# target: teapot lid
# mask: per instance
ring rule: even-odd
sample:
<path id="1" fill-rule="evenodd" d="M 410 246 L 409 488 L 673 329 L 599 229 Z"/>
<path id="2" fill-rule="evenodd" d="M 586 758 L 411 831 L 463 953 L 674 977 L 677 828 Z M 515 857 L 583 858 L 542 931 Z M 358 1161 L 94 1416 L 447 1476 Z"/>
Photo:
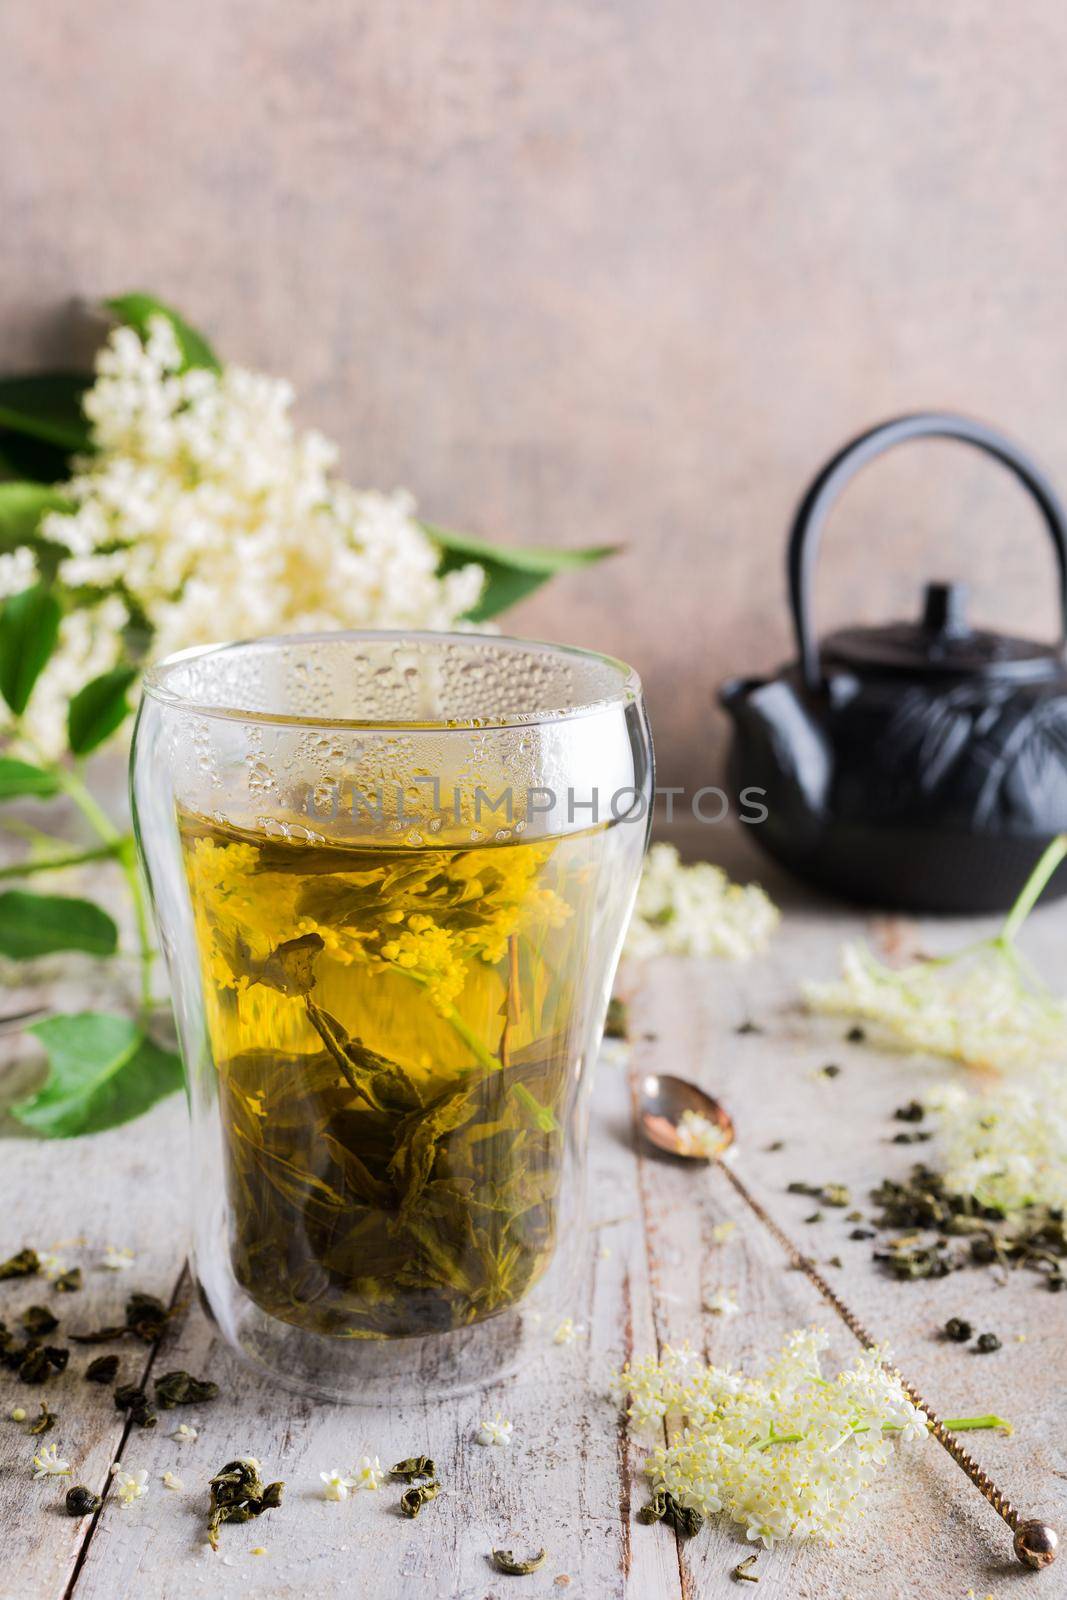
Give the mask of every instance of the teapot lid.
<path id="1" fill-rule="evenodd" d="M 1031 679 L 1065 674 L 1063 647 L 981 630 L 972 630 L 965 617 L 966 586 L 958 583 L 930 583 L 925 586 L 922 617 L 916 622 L 896 622 L 879 626 L 846 628 L 830 634 L 821 645 L 825 666 L 844 665 L 860 670 L 906 674 L 914 677 L 949 675 Z"/>

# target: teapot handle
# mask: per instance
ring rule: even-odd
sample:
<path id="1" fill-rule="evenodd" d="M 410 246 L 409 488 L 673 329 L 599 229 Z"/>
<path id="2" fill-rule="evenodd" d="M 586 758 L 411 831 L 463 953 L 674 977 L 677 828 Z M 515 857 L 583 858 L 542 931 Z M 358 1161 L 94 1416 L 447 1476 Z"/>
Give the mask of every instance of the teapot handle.
<path id="1" fill-rule="evenodd" d="M 828 512 L 841 491 L 863 466 L 899 443 L 918 438 L 954 438 L 972 445 L 995 457 L 1016 476 L 1036 500 L 1053 539 L 1059 575 L 1059 592 L 1062 623 L 1061 638 L 1067 639 L 1067 520 L 1061 501 L 1042 469 L 1012 441 L 984 423 L 951 413 L 913 413 L 876 426 L 845 445 L 818 473 L 795 513 L 788 544 L 788 569 L 790 601 L 804 682 L 809 691 L 817 691 L 822 683 L 818 646 L 812 623 L 812 589 L 819 541 Z"/>

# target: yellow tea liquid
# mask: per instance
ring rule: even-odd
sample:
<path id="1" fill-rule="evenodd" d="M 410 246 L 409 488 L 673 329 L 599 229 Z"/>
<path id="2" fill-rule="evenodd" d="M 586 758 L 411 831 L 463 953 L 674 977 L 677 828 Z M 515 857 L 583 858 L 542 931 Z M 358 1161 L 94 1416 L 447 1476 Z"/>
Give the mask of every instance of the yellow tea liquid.
<path id="1" fill-rule="evenodd" d="M 303 842 L 233 829 L 191 814 L 180 816 L 183 854 L 196 923 L 211 1051 L 217 1071 L 236 1279 L 262 1309 L 285 1321 L 322 1334 L 377 1339 L 455 1329 L 514 1305 L 541 1276 L 554 1252 L 565 1153 L 582 1063 L 604 1006 L 621 918 L 616 886 L 631 883 L 639 828 L 612 824 L 553 838 L 470 847 L 392 847 Z"/>

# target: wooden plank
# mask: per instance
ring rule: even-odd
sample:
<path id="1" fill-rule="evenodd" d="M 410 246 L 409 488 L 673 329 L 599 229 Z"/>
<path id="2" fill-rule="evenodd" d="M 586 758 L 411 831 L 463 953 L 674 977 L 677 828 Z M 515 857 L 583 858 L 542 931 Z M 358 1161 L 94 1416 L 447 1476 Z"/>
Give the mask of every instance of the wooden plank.
<path id="1" fill-rule="evenodd" d="M 31 1137 L 8 1120 L 0 1132 L 0 1259 L 24 1246 L 55 1250 L 69 1265 L 82 1265 L 84 1289 L 70 1294 L 57 1293 L 43 1277 L 0 1282 L 0 1316 L 14 1329 L 22 1311 L 31 1304 L 46 1304 L 61 1320 L 48 1342 L 66 1346 L 69 1334 L 120 1321 L 130 1289 L 141 1289 L 170 1302 L 181 1269 L 186 1207 L 181 1177 L 184 1166 L 184 1108 L 176 1101 L 158 1107 L 135 1126 L 61 1144 Z M 152 1352 L 133 1340 L 106 1346 L 72 1346 L 68 1370 L 42 1387 L 24 1385 L 5 1369 L 0 1375 L 0 1583 L 2 1600 L 50 1599 L 64 1595 L 90 1531 L 90 1521 L 70 1519 L 61 1510 L 66 1488 L 77 1482 L 101 1493 L 122 1443 L 125 1418 L 113 1405 L 111 1388 L 85 1382 L 83 1371 L 94 1355 L 119 1352 L 123 1380 L 140 1382 Z M 32 1460 L 37 1443 L 9 1414 L 16 1405 L 35 1415 L 43 1399 L 59 1420 L 42 1442 L 55 1442 L 72 1467 L 72 1477 L 33 1481 Z M 134 1265 L 121 1272 L 98 1265 L 108 1244 L 135 1251 Z"/>
<path id="2" fill-rule="evenodd" d="M 860 920 L 797 912 L 769 958 L 744 969 L 711 969 L 699 963 L 657 962 L 644 972 L 632 1009 L 644 1034 L 634 1045 L 634 1073 L 655 1069 L 692 1076 L 730 1108 L 738 1129 L 737 1169 L 795 1240 L 822 1263 L 837 1256 L 844 1265 L 826 1273 L 872 1331 L 890 1342 L 899 1363 L 944 1414 L 999 1413 L 1016 1423 L 1012 1439 L 985 1432 L 972 1437 L 973 1452 L 1026 1514 L 1042 1515 L 1067 1534 L 1067 1401 L 1061 1377 L 1067 1307 L 1027 1272 L 996 1283 L 988 1272 L 966 1271 L 936 1282 L 898 1283 L 883 1276 L 871 1260 L 871 1244 L 851 1241 L 844 1212 L 823 1208 L 824 1222 L 805 1225 L 815 1202 L 785 1193 L 790 1181 L 845 1182 L 862 1210 L 873 1182 L 907 1172 L 917 1150 L 893 1145 L 892 1111 L 952 1069 L 844 1042 L 842 1023 L 803 1017 L 795 1003 L 802 978 L 832 974 L 841 938 L 860 932 Z M 660 1344 L 689 1342 L 709 1360 L 757 1370 L 790 1329 L 817 1323 L 831 1331 L 833 1361 L 850 1361 L 856 1343 L 720 1176 L 651 1155 L 642 1162 L 656 1329 Z M 1012 1560 L 1010 1533 L 933 1440 L 899 1450 L 900 1461 L 855 1537 L 832 1550 L 786 1545 L 759 1556 L 760 1596 L 868 1600 L 925 1597 L 1061 1592 L 1063 1577 L 1024 1574 Z M 741 1529 L 717 1519 L 701 1537 L 683 1546 L 683 1593 L 711 1600 L 739 1592 L 729 1573 L 748 1552 Z M 938 1336 L 952 1314 L 999 1333 L 1005 1348 L 990 1357 L 963 1351 Z M 1067 924 L 1065 907 L 1038 913 L 1027 942 L 1039 965 L 1061 947 Z M 701 1311 L 702 1303 L 718 1284 L 736 1289 L 743 1314 L 726 1319 Z M 925 946 L 945 949 L 962 938 L 958 925 L 932 924 L 912 931 Z M 715 1246 L 710 1229 L 726 1218 L 738 1224 L 729 1241 Z M 843 1067 L 829 1082 L 817 1070 L 830 1059 Z M 739 1036 L 737 1026 L 752 1018 L 765 1031 Z M 660 1530 L 636 1529 L 634 1541 L 668 1537 Z"/>
<path id="3" fill-rule="evenodd" d="M 93 1529 L 56 1512 L 66 1486 L 30 1482 L 31 1441 L 5 1416 L 10 1404 L 39 1398 L 4 1374 L 0 1439 L 1 1600 L 255 1594 L 274 1596 L 499 1597 L 514 1586 L 488 1566 L 494 1543 L 544 1543 L 550 1560 L 515 1593 L 617 1600 L 736 1595 L 729 1571 L 747 1550 L 739 1531 L 718 1520 L 682 1550 L 666 1530 L 636 1524 L 644 1449 L 604 1397 L 609 1371 L 624 1359 L 687 1340 L 717 1361 L 762 1365 L 788 1329 L 832 1317 L 721 1180 L 634 1151 L 627 1073 L 605 1063 L 594 1094 L 589 1220 L 600 1225 L 582 1300 L 567 1310 L 591 1330 L 580 1344 L 554 1351 L 497 1391 L 386 1412 L 318 1405 L 282 1395 L 223 1351 L 195 1302 L 177 1320 L 154 1367 L 226 1374 L 227 1397 L 200 1412 L 201 1437 L 193 1447 L 175 1444 L 168 1421 L 127 1438 L 107 1395 L 77 1378 L 93 1351 L 73 1356 L 73 1370 L 44 1391 L 61 1420 L 52 1437 L 76 1464 L 78 1479 L 100 1489 L 116 1456 L 151 1473 L 149 1499 L 125 1511 L 109 1500 Z M 661 961 L 632 977 L 633 1068 L 689 1073 L 723 1096 L 738 1122 L 739 1168 L 778 1218 L 821 1260 L 840 1255 L 834 1275 L 862 1318 L 891 1341 L 904 1367 L 947 1412 L 996 1410 L 1016 1422 L 1015 1437 L 976 1436 L 975 1452 L 1022 1506 L 1067 1527 L 1067 1410 L 1058 1377 L 1067 1322 L 1067 1297 L 1050 1297 L 1025 1273 L 998 1287 L 988 1273 L 961 1273 L 936 1283 L 898 1284 L 882 1279 L 838 1212 L 805 1226 L 812 1203 L 785 1193 L 791 1179 L 847 1182 L 862 1209 L 870 1183 L 907 1167 L 915 1152 L 892 1145 L 892 1110 L 950 1069 L 845 1043 L 842 1024 L 805 1018 L 795 1003 L 801 978 L 833 974 L 840 940 L 864 932 L 947 949 L 989 924 L 874 925 L 771 881 L 790 914 L 770 956 L 747 967 Z M 183 1107 L 173 1101 L 133 1127 L 56 1147 L 5 1126 L 0 1159 L 0 1250 L 86 1235 L 72 1258 L 92 1262 L 109 1241 L 137 1251 L 137 1269 L 120 1277 L 89 1271 L 86 1291 L 65 1301 L 30 1284 L 0 1284 L 0 1317 L 38 1299 L 55 1300 L 73 1327 L 110 1317 L 131 1286 L 172 1293 L 184 1238 Z M 1003 1526 L 934 1443 L 912 1446 L 857 1535 L 837 1550 L 783 1547 L 760 1557 L 761 1595 L 776 1600 L 942 1600 L 943 1595 L 1056 1593 L 1057 1577 L 1024 1575 L 1011 1564 Z M 331 1506 L 320 1498 L 319 1470 L 349 1466 L 364 1450 L 388 1460 L 426 1448 L 443 1464 L 449 1490 L 412 1525 L 397 1517 L 394 1489 Z M 246 1528 L 226 1528 L 218 1557 L 204 1551 L 207 1477 L 233 1453 L 253 1453 L 289 1484 L 283 1508 Z M 1067 907 L 1038 912 L 1026 938 L 1038 964 L 1055 983 Z M 954 1313 L 1001 1334 L 1004 1350 L 977 1357 L 938 1340 L 938 1328 Z M 500 1408 L 516 1425 L 510 1449 L 484 1449 L 470 1442 L 479 1418 Z M 736 1288 L 744 1314 L 724 1321 L 701 1309 L 718 1284 Z M 711 1228 L 726 1217 L 738 1221 L 736 1234 L 717 1246 Z M 834 1333 L 834 1360 L 849 1360 L 853 1345 L 844 1329 Z M 159 1480 L 167 1468 L 183 1476 L 186 1492 L 173 1495 Z M 752 868 L 742 839 L 731 870 L 745 878 Z M 831 1058 L 844 1069 L 832 1082 L 816 1070 Z M 751 1017 L 765 1031 L 741 1037 L 735 1027 Z"/>
<path id="4" fill-rule="evenodd" d="M 161 1365 L 220 1376 L 226 1395 L 199 1412 L 200 1436 L 194 1445 L 178 1446 L 165 1426 L 135 1435 L 126 1446 L 126 1466 L 148 1469 L 152 1491 L 146 1501 L 127 1510 L 109 1504 L 101 1517 L 76 1587 L 77 1600 L 113 1600 L 122 1596 L 185 1597 L 202 1587 L 214 1597 L 254 1594 L 347 1599 L 354 1591 L 392 1600 L 418 1593 L 454 1596 L 496 1595 L 513 1581 L 494 1573 L 488 1558 L 494 1545 L 545 1546 L 550 1556 L 543 1570 L 522 1584 L 523 1594 L 595 1597 L 681 1597 L 674 1542 L 631 1536 L 630 1498 L 642 1455 L 606 1397 L 608 1373 L 651 1338 L 651 1308 L 624 1073 L 618 1066 L 602 1069 L 597 1087 L 590 1187 L 594 1244 L 581 1303 L 564 1309 L 590 1331 L 573 1347 L 559 1347 L 504 1385 L 462 1399 L 382 1410 L 330 1406 L 291 1398 L 229 1357 L 200 1311 L 191 1307 L 160 1356 Z M 413 1523 L 398 1516 L 395 1486 L 333 1505 L 322 1500 L 319 1471 L 348 1467 L 365 1451 L 386 1463 L 425 1450 L 441 1466 L 447 1491 Z M 284 1506 L 250 1525 L 224 1528 L 218 1556 L 205 1549 L 207 1479 L 234 1454 L 255 1454 L 267 1475 L 287 1480 Z M 514 1422 L 511 1446 L 482 1448 L 471 1441 L 479 1420 L 500 1409 Z M 163 1470 L 180 1472 L 186 1491 L 175 1495 L 160 1485 Z"/>

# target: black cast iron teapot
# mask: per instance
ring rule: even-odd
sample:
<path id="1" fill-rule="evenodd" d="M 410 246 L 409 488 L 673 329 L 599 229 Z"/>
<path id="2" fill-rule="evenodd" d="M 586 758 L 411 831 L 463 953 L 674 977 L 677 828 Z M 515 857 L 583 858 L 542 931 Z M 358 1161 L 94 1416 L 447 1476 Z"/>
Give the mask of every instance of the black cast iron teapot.
<path id="1" fill-rule="evenodd" d="M 736 724 L 729 769 L 733 789 L 763 788 L 766 820 L 751 827 L 771 855 L 804 877 L 855 900 L 890 907 L 943 912 L 997 911 L 1009 908 L 1050 838 L 1067 829 L 1067 671 L 1063 643 L 1047 644 L 970 629 L 964 614 L 964 589 L 956 584 L 927 584 L 919 621 L 843 629 L 818 642 L 813 634 L 811 592 L 820 533 L 833 500 L 861 467 L 899 442 L 930 437 L 961 440 L 994 456 L 1027 487 L 1040 509 L 1055 546 L 1060 608 L 1067 631 L 1067 523 L 1062 505 L 1044 474 L 1016 445 L 986 425 L 945 412 L 905 416 L 874 428 L 845 446 L 819 473 L 796 511 L 788 546 L 789 594 L 800 659 L 769 679 L 734 679 L 723 685 L 719 697 Z M 1060 869 L 1049 891 L 1067 891 L 1067 871 Z"/>

